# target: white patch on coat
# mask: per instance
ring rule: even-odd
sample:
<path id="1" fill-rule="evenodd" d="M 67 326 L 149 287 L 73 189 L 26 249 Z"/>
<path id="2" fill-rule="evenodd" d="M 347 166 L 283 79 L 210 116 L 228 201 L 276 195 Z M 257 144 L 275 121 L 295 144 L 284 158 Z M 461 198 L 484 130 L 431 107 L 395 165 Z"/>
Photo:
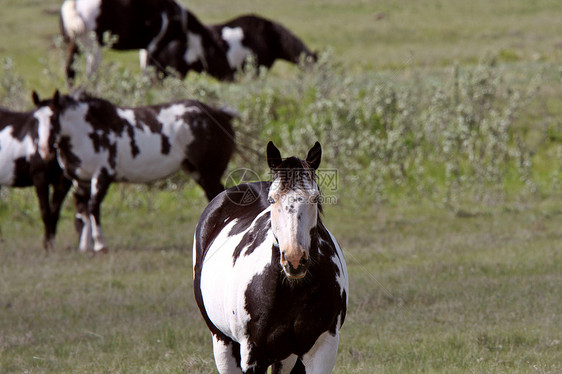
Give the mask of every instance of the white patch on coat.
<path id="1" fill-rule="evenodd" d="M 76 0 L 76 11 L 80 17 L 83 21 L 86 27 L 86 32 L 92 31 L 96 29 L 97 23 L 97 19 L 101 12 L 101 4 L 102 0 Z"/>
<path id="2" fill-rule="evenodd" d="M 86 30 L 86 25 L 77 10 L 76 5 L 76 0 L 66 0 L 61 7 L 61 16 L 63 23 L 64 31 L 70 38 L 75 39 L 77 35 L 85 34 Z"/>
<path id="3" fill-rule="evenodd" d="M 262 273 L 271 262 L 271 252 L 274 239 L 270 231 L 263 242 L 247 256 L 244 250 L 233 265 L 233 250 L 247 231 L 254 229 L 256 223 L 262 215 L 270 212 L 270 207 L 267 208 L 257 216 L 247 230 L 232 236 L 228 235 L 236 222 L 231 222 L 223 228 L 208 249 L 201 272 L 201 291 L 206 311 L 211 322 L 225 335 L 242 344 L 247 340 L 245 328 L 251 317 L 245 308 L 245 292 L 253 277 Z"/>
<path id="4" fill-rule="evenodd" d="M 38 142 L 37 140 L 38 151 L 40 155 L 43 159 L 47 159 L 50 155 L 51 151 L 50 151 L 48 142 L 49 138 L 51 122 L 51 118 L 53 115 L 53 111 L 48 107 L 42 107 L 35 111 L 34 116 L 38 122 Z"/>
<path id="5" fill-rule="evenodd" d="M 20 141 L 12 136 L 13 127 L 9 125 L 0 131 L 0 185 L 10 186 L 14 184 L 15 172 L 15 160 L 23 157 L 28 160 L 36 151 L 35 145 L 31 136 L 27 135 Z"/>
<path id="6" fill-rule="evenodd" d="M 201 59 L 204 61 L 204 52 L 202 44 L 202 40 L 201 35 L 189 32 L 187 34 L 187 49 L 184 55 L 184 59 L 189 65 Z"/>
<path id="7" fill-rule="evenodd" d="M 244 39 L 244 35 L 243 30 L 239 27 L 233 28 L 227 27 L 223 27 L 221 34 L 222 39 L 227 42 L 229 47 L 227 53 L 227 57 L 230 67 L 234 69 L 242 65 L 245 60 L 248 56 L 252 54 L 252 50 L 242 45 L 242 40 Z"/>

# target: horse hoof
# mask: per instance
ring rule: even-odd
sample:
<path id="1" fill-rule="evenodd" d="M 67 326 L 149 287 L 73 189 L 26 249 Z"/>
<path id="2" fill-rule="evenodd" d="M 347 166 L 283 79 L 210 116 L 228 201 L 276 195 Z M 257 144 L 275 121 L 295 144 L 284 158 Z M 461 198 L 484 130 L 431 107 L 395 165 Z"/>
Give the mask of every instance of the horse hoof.
<path id="1" fill-rule="evenodd" d="M 97 250 L 94 251 L 94 254 L 97 255 L 103 255 L 108 254 L 109 250 L 107 247 L 102 247 L 101 249 Z"/>

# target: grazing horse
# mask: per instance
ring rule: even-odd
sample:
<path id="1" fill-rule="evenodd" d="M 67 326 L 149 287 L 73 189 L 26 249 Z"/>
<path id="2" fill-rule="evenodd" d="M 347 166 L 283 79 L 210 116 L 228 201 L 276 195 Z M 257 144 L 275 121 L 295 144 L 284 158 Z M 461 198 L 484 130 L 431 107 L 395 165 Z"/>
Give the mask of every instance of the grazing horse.
<path id="1" fill-rule="evenodd" d="M 242 66 L 249 55 L 255 56 L 257 66 L 271 67 L 278 58 L 293 63 L 298 64 L 302 55 L 309 62 L 316 62 L 317 58 L 316 54 L 310 51 L 302 41 L 284 26 L 268 19 L 252 14 L 244 15 L 223 23 L 210 26 L 217 38 L 222 39 L 227 46 L 225 52 L 231 68 L 235 70 Z"/>
<path id="2" fill-rule="evenodd" d="M 226 23 L 208 26 L 222 47 L 232 73 L 244 66 L 248 57 L 253 56 L 257 66 L 271 67 L 278 58 L 296 64 L 300 62 L 301 55 L 305 57 L 305 62 L 310 63 L 316 62 L 318 56 L 309 50 L 303 42 L 290 31 L 280 24 L 256 15 L 244 15 L 231 20 Z M 213 69 L 219 68 L 223 69 L 223 65 L 190 66 L 181 62 L 186 51 L 185 45 L 178 41 L 173 41 L 160 50 L 157 57 L 158 61 L 166 61 L 166 64 L 179 67 L 180 74 L 184 77 L 189 69 L 199 72 L 204 70 L 211 75 L 218 76 L 225 73 Z M 214 48 L 214 44 L 210 45 L 203 44 L 203 48 Z"/>
<path id="3" fill-rule="evenodd" d="M 89 76 L 95 70 L 99 62 L 99 44 L 103 43 L 103 34 L 107 31 L 116 36 L 117 40 L 111 47 L 118 50 L 143 50 L 140 56 L 142 69 L 148 65 L 154 66 L 159 73 L 167 74 L 167 67 L 173 68 L 184 76 L 189 69 L 204 69 L 217 78 L 223 80 L 231 80 L 233 76 L 223 51 L 224 47 L 219 45 L 209 29 L 202 24 L 194 14 L 185 9 L 174 0 L 65 0 L 61 8 L 61 31 L 68 44 L 66 67 L 67 78 L 71 83 L 75 76 L 75 72 L 72 66 L 75 55 L 79 52 L 77 39 L 94 51 L 87 56 L 87 72 Z M 182 57 L 174 60 L 162 60 L 161 51 L 172 41 L 182 46 Z M 89 37 L 89 32 L 95 32 L 97 43 L 93 42 Z"/>
<path id="4" fill-rule="evenodd" d="M 25 187 L 34 186 L 39 202 L 42 220 L 44 225 L 44 234 L 43 247 L 47 251 L 53 247 L 60 210 L 65 197 L 71 185 L 71 181 L 64 177 L 56 159 L 51 153 L 54 138 L 48 136 L 52 121 L 57 119 L 56 107 L 40 101 L 38 95 L 34 92 L 32 97 L 37 108 L 29 112 L 15 112 L 0 108 L 0 185 L 15 187 Z M 48 191 L 52 185 L 52 195 L 50 200 Z M 58 91 L 54 96 L 58 96 Z"/>
<path id="5" fill-rule="evenodd" d="M 55 134 L 58 159 L 65 173 L 77 182 L 77 210 L 76 217 L 77 229 L 81 229 L 79 251 L 88 251 L 93 238 L 95 252 L 108 252 L 102 237 L 100 221 L 100 206 L 112 182 L 144 183 L 162 179 L 181 169 L 189 173 L 204 190 L 209 200 L 224 190 L 221 179 L 234 149 L 234 133 L 231 122 L 235 114 L 229 109 L 216 109 L 194 100 L 186 100 L 151 106 L 128 108 L 118 107 L 103 99 L 88 97 L 75 98 L 67 95 L 55 99 L 60 121 L 51 129 Z"/>
<path id="6" fill-rule="evenodd" d="M 321 221 L 320 193 L 315 180 L 315 172 L 321 160 L 321 147 L 317 142 L 304 160 L 294 157 L 282 160 L 279 150 L 270 142 L 267 148 L 267 161 L 273 173 L 273 181 L 249 183 L 230 188 L 216 197 L 203 212 L 195 231 L 194 248 L 194 292 L 197 304 L 212 334 L 215 362 L 220 373 L 265 373 L 270 365 L 273 373 L 330 373 L 334 366 L 339 340 L 339 330 L 345 320 L 348 292 L 348 276 L 343 254 L 337 242 Z"/>

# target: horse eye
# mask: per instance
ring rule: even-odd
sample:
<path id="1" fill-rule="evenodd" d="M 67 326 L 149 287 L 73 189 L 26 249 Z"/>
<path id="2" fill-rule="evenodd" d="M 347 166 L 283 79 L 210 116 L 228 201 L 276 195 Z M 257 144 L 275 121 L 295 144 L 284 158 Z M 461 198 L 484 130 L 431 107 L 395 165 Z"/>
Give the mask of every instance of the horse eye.
<path id="1" fill-rule="evenodd" d="M 310 201 L 311 203 L 316 204 L 319 202 L 319 195 L 313 195 L 312 197 L 311 195 Z"/>
<path id="2" fill-rule="evenodd" d="M 275 202 L 273 198 L 272 197 L 268 197 L 268 203 L 270 204 L 274 204 Z"/>

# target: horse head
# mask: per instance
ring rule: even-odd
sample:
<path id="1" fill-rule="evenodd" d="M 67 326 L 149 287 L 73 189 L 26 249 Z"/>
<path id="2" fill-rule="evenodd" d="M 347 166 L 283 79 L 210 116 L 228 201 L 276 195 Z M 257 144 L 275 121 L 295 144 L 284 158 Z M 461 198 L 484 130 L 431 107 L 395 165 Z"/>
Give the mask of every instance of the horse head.
<path id="1" fill-rule="evenodd" d="M 319 202 L 320 193 L 315 178 L 315 171 L 321 162 L 321 145 L 317 142 L 309 151 L 306 160 L 293 157 L 283 160 L 279 151 L 271 141 L 267 146 L 267 162 L 273 173 L 273 180 L 268 195 L 268 201 L 271 206 L 271 229 L 279 247 L 280 259 L 280 264 L 288 279 L 300 279 L 306 275 L 310 261 L 310 252 L 312 241 L 312 234 L 317 226 L 319 212 L 321 208 Z"/>
<path id="2" fill-rule="evenodd" d="M 59 116 L 60 112 L 60 95 L 58 90 L 55 90 L 52 98 L 41 100 L 36 91 L 32 91 L 32 100 L 36 108 L 34 116 L 38 119 L 38 140 L 37 145 L 40 156 L 44 159 L 49 159 L 54 153 L 56 136 L 60 128 Z"/>

